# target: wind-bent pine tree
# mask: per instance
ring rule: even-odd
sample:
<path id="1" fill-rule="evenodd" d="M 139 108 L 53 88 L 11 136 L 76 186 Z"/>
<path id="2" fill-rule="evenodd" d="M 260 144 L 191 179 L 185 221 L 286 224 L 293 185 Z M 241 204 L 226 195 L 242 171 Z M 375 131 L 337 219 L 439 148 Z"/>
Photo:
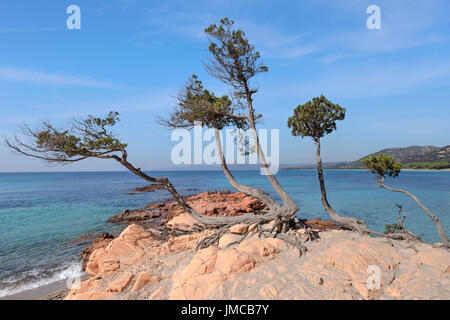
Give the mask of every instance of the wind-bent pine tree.
<path id="1" fill-rule="evenodd" d="M 398 177 L 401 171 L 402 165 L 400 162 L 398 162 L 392 157 L 385 154 L 381 154 L 377 155 L 373 154 L 368 157 L 362 160 L 367 169 L 372 173 L 377 175 L 379 185 L 384 188 L 390 191 L 402 193 L 407 195 L 413 199 L 426 213 L 434 222 L 436 226 L 437 230 L 443 246 L 449 247 L 448 239 L 446 235 L 443 227 L 438 217 L 432 213 L 429 209 L 425 207 L 422 203 L 416 196 L 405 190 L 392 188 L 385 185 L 385 180 L 386 176 L 389 177 L 394 178 Z"/>
<path id="2" fill-rule="evenodd" d="M 162 184 L 172 195 L 185 211 L 198 222 L 206 226 L 222 226 L 217 233 L 200 241 L 199 247 L 204 247 L 216 243 L 219 237 L 234 224 L 244 224 L 256 226 L 263 223 L 276 220 L 271 231 L 260 230 L 260 235 L 278 237 L 295 246 L 303 253 L 306 249 L 299 241 L 293 239 L 279 229 L 287 230 L 294 215 L 298 210 L 297 206 L 281 186 L 270 170 L 260 145 L 255 123 L 260 116 L 255 114 L 253 103 L 253 95 L 259 90 L 251 85 L 250 80 L 257 74 L 268 71 L 267 67 L 259 62 L 260 55 L 248 41 L 243 31 L 231 29 L 234 23 L 225 17 L 219 26 L 212 25 L 205 30 L 210 42 L 209 49 L 212 57 L 206 65 L 208 73 L 232 87 L 232 99 L 226 96 L 218 97 L 203 88 L 200 82 L 195 75 L 189 80 L 178 97 L 178 108 L 168 120 L 160 119 L 163 124 L 173 127 L 190 127 L 194 121 L 200 121 L 215 129 L 218 151 L 226 177 L 235 188 L 247 194 L 254 196 L 267 204 L 268 209 L 256 215 L 246 214 L 234 217 L 210 217 L 201 215 L 188 205 L 166 177 L 151 177 L 128 161 L 127 145 L 107 130 L 119 121 L 119 114 L 113 111 L 105 118 L 90 116 L 84 120 L 72 120 L 68 125 L 68 129 L 58 129 L 52 124 L 45 122 L 33 129 L 27 126 L 23 128 L 22 136 L 16 136 L 13 140 L 6 139 L 6 145 L 19 154 L 40 159 L 53 164 L 68 164 L 89 158 L 110 159 L 115 160 L 136 175 L 149 182 Z M 228 169 L 222 152 L 219 130 L 227 126 L 232 126 L 238 129 L 251 128 L 253 140 L 260 163 L 268 179 L 282 200 L 283 204 L 279 204 L 259 189 L 239 184 Z M 247 114 L 236 113 L 247 108 Z M 276 234 L 271 235 L 276 228 Z"/>
<path id="3" fill-rule="evenodd" d="M 231 98 L 227 96 L 217 97 L 211 92 L 203 87 L 202 83 L 195 74 L 189 79 L 177 96 L 178 103 L 168 119 L 160 118 L 159 123 L 170 128 L 192 128 L 196 122 L 201 122 L 203 126 L 214 128 L 217 154 L 225 175 L 232 186 L 239 191 L 257 198 L 266 203 L 268 209 L 260 215 L 262 222 L 275 220 L 274 228 L 288 230 L 290 221 L 299 208 L 282 187 L 269 169 L 264 153 L 261 148 L 256 128 L 256 121 L 262 117 L 254 112 L 253 95 L 259 90 L 251 85 L 251 80 L 255 75 L 268 71 L 267 66 L 260 62 L 260 55 L 248 41 L 243 30 L 233 30 L 233 21 L 223 18 L 219 26 L 213 24 L 205 30 L 210 43 L 209 50 L 212 56 L 205 64 L 208 73 L 231 87 Z M 271 184 L 282 200 L 281 206 L 268 195 L 258 188 L 244 185 L 238 183 L 228 168 L 223 153 L 220 132 L 224 127 L 232 127 L 239 130 L 250 129 L 257 155 L 266 176 Z M 282 234 L 278 234 L 280 238 L 293 243 Z"/>
<path id="4" fill-rule="evenodd" d="M 63 130 L 48 122 L 43 122 L 34 128 L 27 126 L 22 127 L 22 134 L 11 139 L 5 139 L 6 145 L 18 154 L 40 159 L 51 164 L 65 165 L 90 158 L 109 159 L 115 160 L 134 174 L 148 182 L 162 184 L 166 190 L 170 192 L 183 209 L 199 223 L 205 225 L 226 225 L 238 223 L 251 223 L 262 220 L 257 216 L 248 214 L 235 217 L 224 217 L 219 220 L 213 217 L 201 215 L 188 205 L 166 177 L 151 177 L 128 161 L 127 144 L 123 142 L 108 129 L 120 121 L 118 112 L 111 111 L 105 118 L 90 116 L 83 120 L 74 119 L 67 124 Z"/>
<path id="5" fill-rule="evenodd" d="M 214 129 L 216 145 L 217 156 L 226 177 L 232 186 L 237 190 L 261 200 L 267 205 L 269 209 L 279 208 L 279 205 L 268 195 L 258 188 L 243 185 L 238 183 L 229 169 L 223 154 L 220 131 L 227 127 L 232 127 L 238 130 L 247 130 L 249 126 L 245 115 L 235 113 L 243 107 L 234 105 L 228 96 L 217 97 L 204 88 L 201 82 L 195 74 L 188 79 L 181 91 L 177 94 L 177 105 L 168 119 L 160 117 L 158 122 L 162 125 L 169 128 L 193 128 L 197 122 L 203 126 Z"/>
<path id="6" fill-rule="evenodd" d="M 111 112 L 104 118 L 89 116 L 83 120 L 72 119 L 63 130 L 48 122 L 44 122 L 33 128 L 24 125 L 22 135 L 5 140 L 7 146 L 19 154 L 40 159 L 52 164 L 68 164 L 90 158 L 113 159 L 122 165 L 134 174 L 149 182 L 162 184 L 186 212 L 198 222 L 206 227 L 220 227 L 216 233 L 201 240 L 197 246 L 201 248 L 217 243 L 220 235 L 229 230 L 231 225 L 242 224 L 257 226 L 268 221 L 276 221 L 270 231 L 259 228 L 259 235 L 277 237 L 295 246 L 304 254 L 306 248 L 299 240 L 293 239 L 286 232 L 291 227 L 299 227 L 291 221 L 299 208 L 282 187 L 270 170 L 260 144 L 256 128 L 256 122 L 261 116 L 255 113 L 252 96 L 259 90 L 250 83 L 255 75 L 268 71 L 267 66 L 260 62 L 260 55 L 248 41 L 243 31 L 232 29 L 234 23 L 225 17 L 219 26 L 211 25 L 205 31 L 210 42 L 209 49 L 212 56 L 205 64 L 207 71 L 213 76 L 231 87 L 231 95 L 218 97 L 205 88 L 195 75 L 190 78 L 178 96 L 178 104 L 169 119 L 159 119 L 163 125 L 173 128 L 183 127 L 188 128 L 198 121 L 215 130 L 217 150 L 224 173 L 232 186 L 242 192 L 255 197 L 266 203 L 267 209 L 256 215 L 249 214 L 233 217 L 212 217 L 201 215 L 189 206 L 166 177 L 151 177 L 128 161 L 127 145 L 108 130 L 119 121 L 119 113 Z M 223 154 L 220 136 L 220 130 L 226 127 L 233 127 L 239 130 L 250 129 L 258 158 L 267 178 L 281 199 L 282 205 L 276 202 L 260 189 L 240 184 L 235 179 L 228 168 Z M 366 229 L 364 222 L 353 218 L 341 217 L 331 208 L 326 198 L 320 154 L 320 137 L 335 130 L 335 120 L 344 116 L 331 110 L 328 114 L 320 113 L 322 118 L 315 118 L 310 111 L 305 113 L 310 118 L 303 122 L 300 105 L 298 113 L 293 117 L 292 124 L 298 127 L 298 134 L 304 136 L 300 128 L 309 129 L 309 120 L 316 119 L 313 129 L 318 131 L 311 136 L 318 142 L 318 171 L 324 203 L 335 221 L 353 229 L 395 239 L 412 239 L 404 235 L 386 235 Z"/>
<path id="7" fill-rule="evenodd" d="M 230 86 L 232 94 L 232 98 L 236 101 L 236 106 L 247 106 L 247 114 L 243 115 L 240 114 L 231 116 L 246 120 L 251 131 L 257 155 L 266 176 L 274 189 L 281 198 L 283 206 L 274 206 L 271 211 L 277 221 L 276 225 L 287 225 L 299 208 L 283 188 L 270 170 L 264 153 L 261 148 L 256 128 L 256 121 L 259 117 L 255 113 L 253 102 L 253 95 L 258 92 L 258 88 L 252 85 L 251 81 L 253 77 L 260 73 L 268 72 L 268 67 L 260 61 L 260 53 L 250 44 L 243 31 L 238 29 L 233 29 L 234 22 L 225 17 L 218 26 L 214 24 L 205 29 L 209 42 L 209 51 L 212 56 L 205 64 L 206 69 L 210 75 Z"/>
<path id="8" fill-rule="evenodd" d="M 351 217 L 344 217 L 339 215 L 328 202 L 324 179 L 321 155 L 321 148 L 320 139 L 336 130 L 336 121 L 344 120 L 346 110 L 338 104 L 333 103 L 321 95 L 320 97 L 316 97 L 302 105 L 297 106 L 294 110 L 294 115 L 288 118 L 288 127 L 292 129 L 292 136 L 311 137 L 314 141 L 316 145 L 316 152 L 317 170 L 320 186 L 322 203 L 325 209 L 334 221 L 341 225 L 363 233 L 367 232 L 367 228 L 365 222 Z"/>

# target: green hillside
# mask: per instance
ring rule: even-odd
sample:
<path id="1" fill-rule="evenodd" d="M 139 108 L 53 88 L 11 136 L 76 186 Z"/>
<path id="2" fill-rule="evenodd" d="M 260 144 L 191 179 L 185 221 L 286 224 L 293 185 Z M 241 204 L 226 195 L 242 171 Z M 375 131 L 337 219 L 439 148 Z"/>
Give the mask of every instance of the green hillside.
<path id="1" fill-rule="evenodd" d="M 433 146 L 413 146 L 402 148 L 390 148 L 381 150 L 375 153 L 375 155 L 386 154 L 393 157 L 404 165 L 404 168 L 411 169 L 443 169 L 450 168 L 450 144 L 441 148 Z M 362 160 L 369 155 L 355 161 L 342 162 L 335 165 L 333 168 L 344 169 L 349 169 L 364 168 L 362 161 Z"/>

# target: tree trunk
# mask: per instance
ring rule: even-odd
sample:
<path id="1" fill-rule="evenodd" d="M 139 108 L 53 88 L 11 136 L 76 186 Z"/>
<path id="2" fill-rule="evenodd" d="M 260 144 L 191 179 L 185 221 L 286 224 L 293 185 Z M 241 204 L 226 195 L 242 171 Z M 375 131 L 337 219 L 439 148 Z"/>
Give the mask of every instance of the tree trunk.
<path id="1" fill-rule="evenodd" d="M 251 95 L 247 87 L 246 89 L 247 99 L 247 103 L 249 115 L 249 121 L 254 143 L 257 149 L 257 154 L 260 161 L 262 167 L 270 183 L 282 200 L 283 204 L 283 209 L 278 214 L 279 218 L 285 223 L 289 221 L 292 217 L 299 209 L 296 204 L 283 188 L 275 177 L 270 170 L 265 157 L 264 153 L 261 148 L 258 135 L 256 129 L 254 113 Z"/>
<path id="2" fill-rule="evenodd" d="M 222 169 L 226 177 L 232 186 L 237 190 L 241 192 L 254 197 L 264 202 L 270 209 L 275 210 L 280 209 L 280 206 L 268 195 L 261 190 L 260 189 L 240 184 L 237 182 L 227 166 L 225 158 L 223 154 L 222 145 L 220 136 L 220 132 L 218 129 L 214 129 L 216 143 L 216 147 L 221 164 Z"/>
<path id="3" fill-rule="evenodd" d="M 185 211 L 189 215 L 198 222 L 204 225 L 230 225 L 242 223 L 251 224 L 257 222 L 271 221 L 276 218 L 273 214 L 269 213 L 262 215 L 252 215 L 248 214 L 232 217 L 211 217 L 202 215 L 196 212 L 193 208 L 188 205 L 166 177 L 153 178 L 144 173 L 140 169 L 136 168 L 124 158 L 115 158 L 119 162 L 129 170 L 136 175 L 149 182 L 155 183 L 160 183 L 164 185 L 166 189 L 170 192 L 177 202 Z"/>
<path id="4" fill-rule="evenodd" d="M 334 221 L 341 225 L 360 232 L 367 232 L 367 228 L 365 222 L 351 217 L 343 217 L 337 214 L 335 210 L 331 206 L 328 201 L 326 191 L 324 179 L 323 172 L 322 162 L 320 154 L 321 150 L 320 139 L 316 139 L 316 152 L 317 170 L 321 193 L 321 198 L 323 206 L 330 216 Z"/>
<path id="5" fill-rule="evenodd" d="M 438 217 L 434 215 L 431 211 L 422 204 L 418 198 L 409 192 L 404 190 L 398 189 L 394 189 L 389 187 L 384 184 L 384 179 L 380 180 L 380 185 L 387 190 L 402 193 L 407 195 L 413 199 L 427 214 L 434 222 L 436 226 L 438 233 L 443 245 L 447 247 L 449 247 L 448 239 L 446 235 L 443 227 Z"/>

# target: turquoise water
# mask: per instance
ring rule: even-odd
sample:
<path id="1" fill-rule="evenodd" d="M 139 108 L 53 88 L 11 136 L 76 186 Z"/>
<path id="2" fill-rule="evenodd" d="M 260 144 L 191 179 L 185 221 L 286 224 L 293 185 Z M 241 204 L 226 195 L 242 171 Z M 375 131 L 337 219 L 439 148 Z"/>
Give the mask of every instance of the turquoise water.
<path id="1" fill-rule="evenodd" d="M 126 209 L 142 207 L 151 202 L 170 197 L 165 191 L 127 195 L 134 187 L 146 185 L 144 181 L 128 172 L 74 172 L 70 173 L 0 173 L 0 297 L 69 277 L 81 273 L 79 256 L 88 241 L 72 241 L 84 235 L 94 235 L 104 231 L 119 232 L 121 227 L 105 222 L 109 217 Z M 414 202 L 404 195 L 377 188 L 376 180 L 366 171 L 340 170 L 326 170 L 325 175 L 329 201 L 340 214 L 365 219 L 370 228 L 383 232 L 385 224 L 397 221 L 396 203 L 403 205 L 408 217 L 405 225 L 416 234 L 424 234 L 425 241 L 439 241 L 434 224 Z M 407 189 L 418 197 L 429 209 L 440 217 L 446 231 L 450 235 L 450 172 L 403 172 L 399 178 L 386 181 L 389 186 Z M 300 207 L 297 215 L 301 218 L 328 217 L 321 204 L 316 172 L 312 170 L 279 171 L 277 178 Z M 168 176 L 181 194 L 224 189 L 232 190 L 221 171 L 175 171 L 171 172 L 152 172 L 152 176 Z M 258 186 L 278 200 L 266 178 L 257 171 L 234 171 L 235 176 L 241 183 Z"/>

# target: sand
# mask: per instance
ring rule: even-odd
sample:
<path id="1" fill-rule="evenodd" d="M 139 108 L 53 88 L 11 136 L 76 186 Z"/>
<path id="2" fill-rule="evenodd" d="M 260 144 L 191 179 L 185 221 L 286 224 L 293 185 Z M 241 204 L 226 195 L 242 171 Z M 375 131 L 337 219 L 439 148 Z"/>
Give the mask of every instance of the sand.
<path id="1" fill-rule="evenodd" d="M 63 300 L 67 295 L 70 291 L 66 284 L 67 280 L 61 280 L 59 281 L 35 288 L 23 291 L 12 295 L 1 297 L 0 300 Z M 88 280 L 88 276 L 82 277 L 82 281 Z"/>

